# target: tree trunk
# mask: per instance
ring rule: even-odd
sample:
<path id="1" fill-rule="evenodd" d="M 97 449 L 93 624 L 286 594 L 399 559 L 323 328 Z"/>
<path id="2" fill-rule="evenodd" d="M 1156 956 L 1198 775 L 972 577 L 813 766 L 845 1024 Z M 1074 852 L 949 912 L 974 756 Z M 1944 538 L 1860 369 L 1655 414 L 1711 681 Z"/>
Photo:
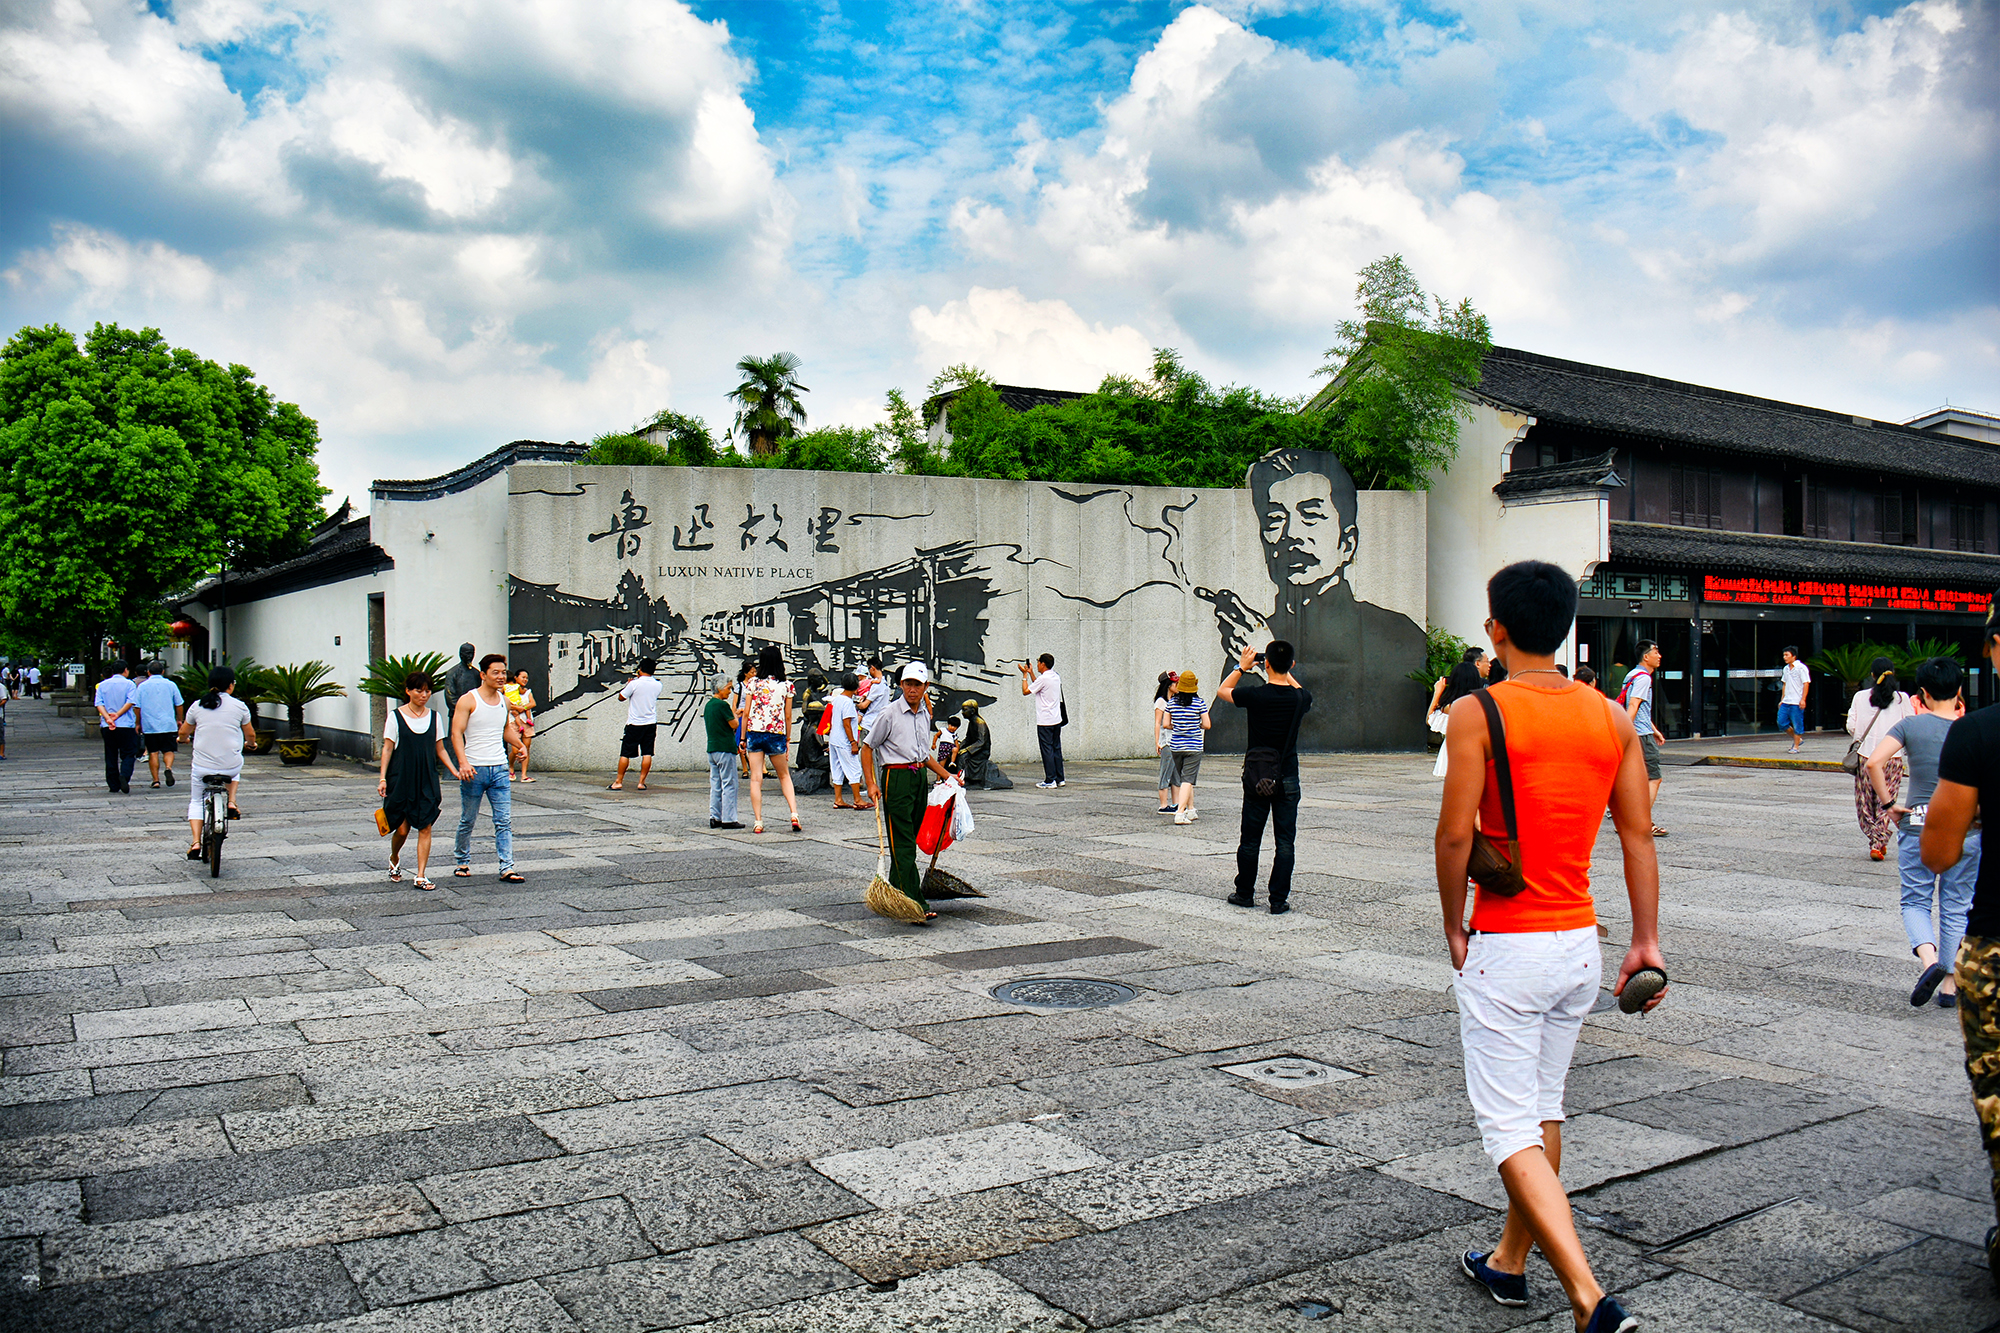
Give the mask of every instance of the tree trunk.
<path id="1" fill-rule="evenodd" d="M 289 736 L 301 740 L 305 735 L 305 725 L 303 713 L 303 705 L 288 706 Z"/>
<path id="2" fill-rule="evenodd" d="M 753 457 L 767 456 L 775 452 L 775 436 L 762 432 L 753 431 L 750 436 L 751 453 Z"/>

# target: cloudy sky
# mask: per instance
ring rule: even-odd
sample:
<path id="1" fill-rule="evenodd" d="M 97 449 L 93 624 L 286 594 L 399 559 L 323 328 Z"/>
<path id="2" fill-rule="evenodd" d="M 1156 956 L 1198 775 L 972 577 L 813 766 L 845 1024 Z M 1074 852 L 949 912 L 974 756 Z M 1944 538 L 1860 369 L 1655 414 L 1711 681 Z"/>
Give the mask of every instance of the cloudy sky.
<path id="1" fill-rule="evenodd" d="M 1211 376 L 1283 393 L 1307 392 L 1363 263 L 1398 250 L 1433 291 L 1473 298 L 1503 344 L 1895 420 L 1948 401 L 2000 411 L 2000 8 L 1991 0 L 1635 4 L 1560 0 L 1142 3 L 674 3 L 669 0 L 10 0 L 0 15 L 0 319 L 21 324 L 147 323 L 207 357 L 242 362 L 321 422 L 326 483 L 364 503 L 369 478 L 434 475 L 512 438 L 584 439 L 671 406 L 722 426 L 736 357 L 787 349 L 802 357 L 815 422 L 874 420 L 889 386 L 919 392 L 942 364 L 970 359 L 1007 381 L 1084 389 L 1170 345 Z"/>

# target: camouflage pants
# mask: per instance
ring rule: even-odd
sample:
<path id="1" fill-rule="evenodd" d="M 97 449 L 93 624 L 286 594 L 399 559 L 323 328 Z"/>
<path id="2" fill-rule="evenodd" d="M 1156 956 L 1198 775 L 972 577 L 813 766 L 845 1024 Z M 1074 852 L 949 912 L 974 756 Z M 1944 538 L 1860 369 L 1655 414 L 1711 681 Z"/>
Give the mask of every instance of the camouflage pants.
<path id="1" fill-rule="evenodd" d="M 1984 1143 L 1992 1167 L 1996 1214 L 2000 1214 L 2000 937 L 1967 937 L 1962 942 L 1955 961 L 1960 1016 L 1965 1046 L 1965 1062 Z"/>

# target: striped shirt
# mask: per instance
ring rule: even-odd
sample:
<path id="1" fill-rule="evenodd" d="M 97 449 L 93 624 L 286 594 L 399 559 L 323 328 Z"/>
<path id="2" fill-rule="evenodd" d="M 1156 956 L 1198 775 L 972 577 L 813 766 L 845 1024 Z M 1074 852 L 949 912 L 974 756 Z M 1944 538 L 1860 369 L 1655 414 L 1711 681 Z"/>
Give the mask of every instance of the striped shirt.
<path id="1" fill-rule="evenodd" d="M 1170 750 L 1185 752 L 1199 752 L 1205 749 L 1201 723 L 1210 705 L 1198 695 L 1186 696 L 1189 702 L 1181 703 L 1182 695 L 1174 693 L 1166 702 L 1166 711 L 1171 730 L 1169 745 Z"/>

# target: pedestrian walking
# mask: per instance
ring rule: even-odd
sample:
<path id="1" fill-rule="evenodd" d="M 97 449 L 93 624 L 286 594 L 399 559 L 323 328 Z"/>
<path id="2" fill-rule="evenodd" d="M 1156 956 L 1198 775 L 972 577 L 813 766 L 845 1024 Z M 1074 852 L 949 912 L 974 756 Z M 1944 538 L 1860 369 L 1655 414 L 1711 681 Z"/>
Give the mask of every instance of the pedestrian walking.
<path id="1" fill-rule="evenodd" d="M 1781 671 L 1781 698 L 1777 716 L 1778 729 L 1791 733 L 1792 741 L 1788 754 L 1795 755 L 1801 751 L 1803 735 L 1806 729 L 1805 706 L 1812 685 L 1809 667 L 1800 661 L 1797 646 L 1787 646 L 1782 650 L 1783 667 Z"/>
<path id="2" fill-rule="evenodd" d="M 1192 824 L 1198 817 L 1192 801 L 1205 748 L 1205 733 L 1211 726 L 1209 704 L 1198 695 L 1198 677 L 1192 671 L 1182 671 L 1176 680 L 1176 690 L 1168 709 L 1170 724 L 1169 748 L 1174 761 L 1174 781 L 1178 809 L 1173 822 L 1178 825 Z"/>
<path id="3" fill-rule="evenodd" d="M 1445 697 L 1452 679 L 1458 672 L 1458 666 L 1471 665 L 1482 685 L 1492 664 L 1484 650 L 1474 647 L 1467 647 L 1464 652 L 1460 662 L 1434 683 L 1433 692 L 1426 710 L 1427 722 L 1449 706 Z M 1431 728 L 1442 734 L 1444 729 L 1442 725 L 1433 723 Z"/>
<path id="4" fill-rule="evenodd" d="M 1574 579 L 1555 565 L 1530 560 L 1503 568 L 1488 584 L 1490 638 L 1508 679 L 1454 705 L 1447 741 L 1454 753 L 1446 778 L 1435 842 L 1437 879 L 1457 998 L 1466 1085 L 1485 1151 L 1498 1170 L 1509 1201 L 1505 1224 L 1493 1250 L 1460 1255 L 1459 1268 L 1505 1306 L 1527 1305 L 1526 1262 L 1531 1245 L 1539 1248 L 1564 1288 L 1578 1328 L 1588 1333 L 1622 1333 L 1638 1324 L 1597 1282 L 1576 1232 L 1560 1171 L 1564 1085 L 1581 1026 L 1598 997 L 1602 964 L 1588 870 L 1603 814 L 1609 804 L 1621 843 L 1633 936 L 1613 990 L 1621 994 L 1637 972 L 1654 968 L 1663 994 L 1665 966 L 1658 942 L 1658 881 L 1643 753 L 1630 716 L 1590 688 L 1562 679 L 1553 664 L 1574 620 L 1578 591 Z M 1469 930 L 1464 911 L 1469 872 L 1481 874 Z M 1498 860 L 1474 854 L 1476 840 Z"/>
<path id="5" fill-rule="evenodd" d="M 1966 1068 L 1992 1174 L 1991 1193 L 2000 1210 L 2000 858 L 1989 864 L 1981 858 L 1975 874 L 1972 900 L 1954 970 Z M 1981 810 L 2000 811 L 2000 707 L 1988 706 L 1951 724 L 1938 759 L 1938 781 L 1929 801 L 1920 838 L 1921 861 L 1928 870 L 1942 875 L 1972 855 L 1969 833 Z M 1981 654 L 2000 671 L 2000 592 L 1989 602 Z M 2000 1225 L 1986 1231 L 1984 1244 L 1991 1279 L 2000 1290 Z"/>
<path id="6" fill-rule="evenodd" d="M 636 790 L 645 791 L 655 752 L 657 736 L 657 702 L 663 687 L 654 674 L 656 659 L 644 658 L 638 662 L 635 674 L 619 692 L 618 697 L 628 702 L 627 718 L 622 735 L 615 777 L 608 789 L 615 791 L 622 790 L 629 764 L 635 758 L 641 760 Z"/>
<path id="7" fill-rule="evenodd" d="M 529 683 L 529 670 L 524 667 L 514 671 L 504 692 L 511 719 L 521 740 L 521 746 L 518 781 L 531 782 L 536 781 L 527 772 L 534 733 L 534 710 L 537 702 Z"/>
<path id="8" fill-rule="evenodd" d="M 1042 653 L 1037 662 L 1020 664 L 1022 694 L 1034 698 L 1038 739 L 1044 770 L 1044 781 L 1035 785 L 1043 789 L 1054 789 L 1065 785 L 1061 731 L 1066 722 L 1066 712 L 1059 675 L 1054 671 L 1055 658 L 1050 653 Z"/>
<path id="9" fill-rule="evenodd" d="M 711 680 L 711 696 L 705 704 L 703 713 L 709 769 L 710 828 L 735 830 L 744 827 L 737 819 L 739 776 L 737 770 L 737 720 L 735 707 L 731 701 L 732 683 L 726 674 L 716 673 Z"/>
<path id="10" fill-rule="evenodd" d="M 5 750 L 6 707 L 9 700 L 0 697 L 0 760 L 6 759 Z"/>
<path id="11" fill-rule="evenodd" d="M 185 699 L 177 684 L 165 674 L 165 663 L 157 660 L 149 663 L 147 678 L 133 691 L 153 789 L 161 788 L 163 774 L 166 787 L 175 785 L 174 764 L 179 726 L 183 715 Z"/>
<path id="12" fill-rule="evenodd" d="M 1665 738 L 1655 722 L 1654 711 L 1657 674 L 1663 659 L 1659 645 L 1650 639 L 1638 642 L 1639 666 L 1626 676 L 1619 698 L 1637 734 L 1647 777 L 1649 798 L 1648 816 L 1653 837 L 1667 836 L 1667 832 L 1653 816 L 1652 807 L 1656 805 L 1662 777 L 1660 744 Z"/>
<path id="13" fill-rule="evenodd" d="M 756 659 L 749 659 L 742 664 L 737 674 L 735 690 L 732 695 L 732 705 L 736 713 L 736 748 L 739 778 L 746 783 L 750 776 L 748 754 L 744 744 L 747 719 L 747 687 L 756 677 Z"/>
<path id="14" fill-rule="evenodd" d="M 1936 657 L 1923 663 L 1917 673 L 1916 712 L 1892 725 L 1867 760 L 1865 770 L 1878 799 L 1896 821 L 1898 833 L 1899 904 L 1906 935 L 1922 970 L 1909 1001 L 1918 1007 L 1933 999 L 1939 1007 L 1954 1007 L 1958 1001 L 1950 967 L 1964 932 L 1980 860 L 1980 830 L 1969 832 L 1958 864 L 1942 874 L 1934 874 L 1921 863 L 1920 840 L 1927 807 L 1938 780 L 1938 759 L 1951 724 L 1963 715 L 1963 672 L 1955 661 Z M 1907 783 L 1899 799 L 1889 792 L 1885 769 L 1900 754 L 1907 756 Z"/>
<path id="15" fill-rule="evenodd" d="M 916 867 L 916 835 L 929 794 L 923 771 L 927 769 L 941 781 L 949 777 L 929 747 L 932 727 L 927 689 L 930 675 L 922 662 L 911 662 L 902 669 L 898 698 L 886 698 L 880 693 L 869 710 L 862 735 L 860 757 L 870 800 L 880 806 L 888 842 L 891 884 L 922 908 L 928 921 L 937 915 L 929 909 Z"/>
<path id="16" fill-rule="evenodd" d="M 1296 662 L 1292 643 L 1274 639 L 1260 655 L 1245 646 L 1238 663 L 1216 691 L 1216 701 L 1246 710 L 1246 751 L 1242 779 L 1244 791 L 1234 891 L 1226 901 L 1245 908 L 1254 908 L 1259 855 L 1266 822 L 1273 828 L 1274 853 L 1267 893 L 1270 914 L 1288 913 L 1295 852 L 1297 817 L 1301 793 L 1297 755 L 1299 728 L 1313 702 L 1312 695 L 1291 674 Z M 1261 659 L 1266 681 L 1262 685 L 1242 686 L 1240 678 Z"/>
<path id="17" fill-rule="evenodd" d="M 201 836 L 205 790 L 202 777 L 212 774 L 228 776 L 226 819 L 241 820 L 238 796 L 245 747 L 257 744 L 251 709 L 235 696 L 236 677 L 227 665 L 212 667 L 208 674 L 208 691 L 186 710 L 177 733 L 178 739 L 190 743 L 190 797 L 187 814 L 192 838 L 186 859 L 199 862 L 203 855 Z"/>
<path id="18" fill-rule="evenodd" d="M 1438 708 L 1431 716 L 1431 725 L 1440 735 L 1448 736 L 1449 710 L 1460 699 L 1481 689 L 1485 683 L 1476 663 L 1466 660 L 1456 665 L 1443 683 L 1444 689 L 1437 699 Z M 1447 775 L 1449 762 L 1449 745 L 1441 743 L 1432 776 L 1441 778 Z"/>
<path id="19" fill-rule="evenodd" d="M 745 703 L 744 744 L 750 764 L 750 796 L 753 814 L 752 833 L 763 833 L 761 781 L 767 761 L 774 769 L 790 815 L 791 831 L 801 832 L 795 789 L 788 767 L 788 738 L 792 726 L 793 688 L 787 678 L 781 650 L 775 645 L 766 645 L 759 653 L 755 677 L 744 686 Z"/>
<path id="20" fill-rule="evenodd" d="M 402 685 L 406 700 L 393 710 L 385 726 L 378 779 L 383 817 L 392 829 L 389 856 L 389 879 L 394 883 L 402 880 L 401 854 L 412 832 L 416 835 L 416 865 L 413 887 L 423 892 L 436 889 L 427 875 L 433 827 L 441 812 L 440 764 L 450 766 L 443 727 L 430 705 L 434 685 L 429 672 L 409 672 Z"/>
<path id="21" fill-rule="evenodd" d="M 861 719 L 856 697 L 860 682 L 854 673 L 845 673 L 840 678 L 839 687 L 828 703 L 831 716 L 828 734 L 829 779 L 834 791 L 836 808 L 874 809 L 874 804 L 862 802 L 864 790 L 858 727 Z M 851 803 L 841 799 L 842 786 L 848 787 Z"/>
<path id="22" fill-rule="evenodd" d="M 1171 750 L 1168 744 L 1171 730 L 1167 710 L 1179 672 L 1170 670 L 1159 674 L 1152 709 L 1153 736 L 1159 763 L 1159 814 L 1177 813 L 1178 805 L 1174 797 L 1175 766 Z"/>
<path id="23" fill-rule="evenodd" d="M 41 687 L 41 671 L 38 664 L 31 664 L 27 670 L 29 697 L 39 700 L 42 696 Z"/>
<path id="24" fill-rule="evenodd" d="M 94 703 L 99 716 L 107 785 L 112 794 L 129 794 L 131 777 L 139 754 L 139 733 L 137 727 L 136 687 L 130 678 L 128 665 L 120 663 L 114 672 L 99 683 L 94 694 Z"/>
<path id="25" fill-rule="evenodd" d="M 505 657 L 490 653 L 479 660 L 479 685 L 461 695 L 452 715 L 451 736 L 461 787 L 461 817 L 455 838 L 455 878 L 470 877 L 471 837 L 482 798 L 488 803 L 493 824 L 500 882 L 523 883 L 525 878 L 515 871 L 512 852 L 510 768 L 507 761 L 509 753 L 518 758 L 520 748 L 517 732 L 508 717 L 503 688 L 507 678 Z"/>
<path id="26" fill-rule="evenodd" d="M 1848 734 L 1855 736 L 1854 751 L 1865 760 L 1895 724 L 1913 715 L 1914 708 L 1908 695 L 1900 691 L 1893 663 L 1886 657 L 1876 657 L 1870 667 L 1871 683 L 1855 693 L 1851 701 L 1846 723 Z M 1882 773 L 1889 800 L 1878 800 L 1878 791 L 1864 765 L 1854 775 L 1857 820 L 1868 842 L 1870 859 L 1882 862 L 1896 822 L 1889 812 L 1906 772 L 1905 760 L 1898 756 L 1889 760 Z"/>
<path id="27" fill-rule="evenodd" d="M 1579 665 L 1574 671 L 1574 679 L 1577 683 L 1596 688 L 1598 679 L 1597 674 L 1592 668 L 1586 665 Z"/>

